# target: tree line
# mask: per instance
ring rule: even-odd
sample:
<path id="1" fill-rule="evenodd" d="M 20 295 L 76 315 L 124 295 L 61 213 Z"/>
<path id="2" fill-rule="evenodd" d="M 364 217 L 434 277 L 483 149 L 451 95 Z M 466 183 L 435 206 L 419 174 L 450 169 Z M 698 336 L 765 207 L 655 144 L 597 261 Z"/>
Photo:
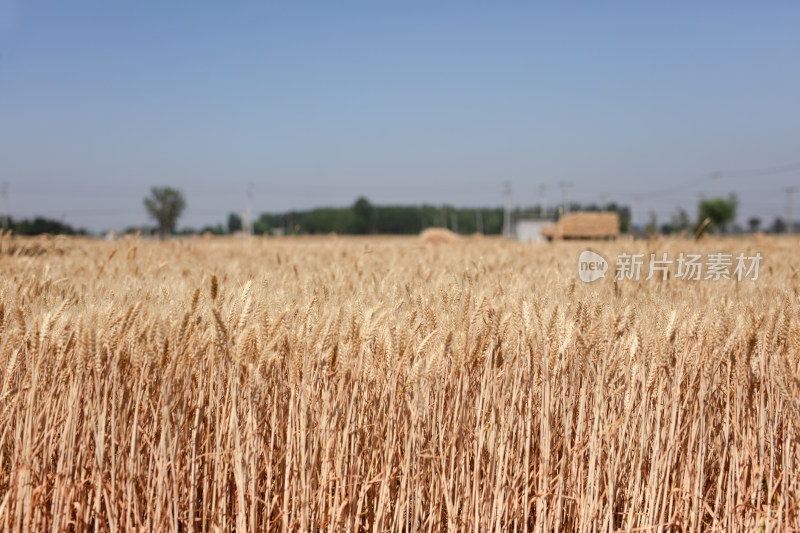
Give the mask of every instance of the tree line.
<path id="1" fill-rule="evenodd" d="M 306 210 L 295 210 L 282 213 L 265 213 L 253 221 L 253 233 L 257 235 L 274 234 L 294 235 L 301 234 L 326 234 L 330 233 L 360 235 L 378 234 L 387 235 L 414 235 L 429 227 L 443 227 L 460 234 L 482 233 L 488 235 L 500 235 L 503 231 L 503 208 L 459 208 L 448 205 L 438 206 L 427 204 L 417 206 L 401 205 L 374 205 L 362 197 L 349 207 L 335 208 L 318 208 Z M 630 208 L 612 203 L 605 206 L 571 204 L 574 211 L 613 211 L 619 213 L 623 232 L 628 230 L 630 219 Z M 242 219 L 237 213 L 230 213 L 225 227 L 221 224 L 203 229 L 216 234 L 235 233 L 245 229 Z M 559 211 L 554 208 L 542 214 L 539 207 L 512 209 L 512 219 L 530 217 L 557 220 Z"/>
<path id="2" fill-rule="evenodd" d="M 487 234 L 498 234 L 502 233 L 503 211 L 499 208 L 456 208 L 452 206 L 421 205 L 417 206 L 390 205 L 384 206 L 374 205 L 364 198 L 359 198 L 352 206 L 340 208 L 317 208 L 306 210 L 294 210 L 282 213 L 263 213 L 253 224 L 253 233 L 258 234 L 326 234 L 331 233 L 361 235 L 375 234 L 402 235 L 416 234 L 429 227 L 446 227 L 457 233 L 469 234 L 481 231 Z M 235 229 L 230 223 L 233 217 L 229 217 L 229 229 Z"/>
<path id="3" fill-rule="evenodd" d="M 20 219 L 16 220 L 10 217 L 8 217 L 6 226 L 13 234 L 25 236 L 30 236 L 46 234 L 57 235 L 88 235 L 87 230 L 80 228 L 75 228 L 70 225 L 60 221 L 43 217 L 37 217 L 30 219 Z"/>
<path id="4" fill-rule="evenodd" d="M 230 213 L 225 224 L 220 223 L 197 229 L 187 228 L 177 231 L 177 222 L 187 206 L 184 197 L 179 190 L 167 187 L 154 187 L 144 201 L 144 207 L 157 226 L 147 228 L 129 227 L 125 233 L 138 232 L 163 236 L 171 234 L 232 234 L 249 229 L 256 235 L 341 234 L 366 235 L 372 234 L 399 235 L 417 234 L 428 227 L 443 227 L 460 234 L 482 233 L 496 236 L 503 232 L 503 208 L 458 208 L 447 205 L 374 205 L 364 197 L 358 198 L 350 207 L 328 207 L 273 213 L 264 213 L 253 220 L 251 228 L 244 228 L 242 217 L 235 213 Z M 732 194 L 727 198 L 715 198 L 703 200 L 698 204 L 698 218 L 694 223 L 683 209 L 678 209 L 669 222 L 659 225 L 654 212 L 637 233 L 651 234 L 658 233 L 666 234 L 686 232 L 694 234 L 706 231 L 727 233 L 739 203 Z M 87 235 L 87 230 L 74 228 L 66 223 L 42 217 L 32 219 L 8 220 L 6 227 L 18 235 L 59 234 L 74 235 Z M 626 233 L 631 230 L 631 212 L 630 207 L 613 203 L 605 205 L 571 203 L 570 211 L 606 211 L 619 213 L 621 232 Z M 512 219 L 535 217 L 556 221 L 562 210 L 553 207 L 542 214 L 539 207 L 513 209 Z M 786 230 L 786 223 L 779 218 L 767 230 L 777 234 Z M 752 218 L 747 221 L 751 232 L 760 230 L 761 219 Z"/>

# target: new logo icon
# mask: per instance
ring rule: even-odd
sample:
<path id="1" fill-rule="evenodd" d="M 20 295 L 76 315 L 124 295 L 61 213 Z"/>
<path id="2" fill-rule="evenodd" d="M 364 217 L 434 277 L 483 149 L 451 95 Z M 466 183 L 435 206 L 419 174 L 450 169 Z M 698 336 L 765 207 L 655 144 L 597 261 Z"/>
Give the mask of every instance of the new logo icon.
<path id="1" fill-rule="evenodd" d="M 580 279 L 584 282 L 589 283 L 604 277 L 608 269 L 608 263 L 604 257 L 590 250 L 585 250 L 580 254 L 578 262 L 578 271 Z"/>

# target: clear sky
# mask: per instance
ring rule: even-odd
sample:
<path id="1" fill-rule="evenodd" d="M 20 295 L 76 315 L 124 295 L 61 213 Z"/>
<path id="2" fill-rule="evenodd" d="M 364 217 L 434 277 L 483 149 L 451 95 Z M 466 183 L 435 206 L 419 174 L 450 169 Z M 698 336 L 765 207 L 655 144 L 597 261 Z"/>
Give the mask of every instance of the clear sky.
<path id="1" fill-rule="evenodd" d="M 8 183 L 11 216 L 46 215 L 97 231 L 145 222 L 142 199 L 153 184 L 182 188 L 189 204 L 181 225 L 198 226 L 224 220 L 226 213 L 246 208 L 248 183 L 253 183 L 255 213 L 325 205 L 345 206 L 364 194 L 374 203 L 448 203 L 459 206 L 502 205 L 502 182 L 511 180 L 514 205 L 538 205 L 541 184 L 551 205 L 562 198 L 558 182 L 572 182 L 571 199 L 598 203 L 604 198 L 630 204 L 640 194 L 640 221 L 652 208 L 662 224 L 681 205 L 694 217 L 699 196 L 715 193 L 710 173 L 800 164 L 800 2 L 310 2 L 45 1 L 0 0 L 0 180 Z M 786 213 L 786 187 L 800 184 L 800 166 L 790 171 L 753 176 L 722 175 L 718 192 L 739 194 L 741 222 L 756 214 L 767 224 Z M 800 191 L 794 211 L 800 219 Z"/>

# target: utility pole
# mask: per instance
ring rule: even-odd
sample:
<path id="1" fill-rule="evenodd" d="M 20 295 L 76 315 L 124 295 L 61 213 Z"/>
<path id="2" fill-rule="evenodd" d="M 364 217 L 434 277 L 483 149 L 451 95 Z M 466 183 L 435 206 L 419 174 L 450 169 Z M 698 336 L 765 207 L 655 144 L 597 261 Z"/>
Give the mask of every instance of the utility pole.
<path id="1" fill-rule="evenodd" d="M 543 184 L 539 186 L 539 191 L 540 213 L 540 218 L 546 218 L 547 215 L 546 210 L 546 201 L 545 197 L 546 189 L 546 185 Z"/>
<path id="2" fill-rule="evenodd" d="M 788 187 L 785 189 L 787 197 L 787 222 L 786 229 L 788 235 L 794 233 L 793 222 L 793 211 L 792 213 L 793 205 L 793 194 L 795 191 L 795 187 Z"/>
<path id="3" fill-rule="evenodd" d="M 562 189 L 563 203 L 563 214 L 565 215 L 569 214 L 570 210 L 569 199 L 569 188 L 573 185 L 572 182 L 560 182 L 559 186 L 560 185 Z"/>
<path id="4" fill-rule="evenodd" d="M 8 182 L 3 182 L 1 191 L 2 197 L 2 228 L 5 232 L 8 228 Z"/>
<path id="5" fill-rule="evenodd" d="M 457 213 L 458 212 L 455 211 L 451 212 L 451 222 L 452 230 L 454 233 L 458 233 L 458 218 Z"/>
<path id="6" fill-rule="evenodd" d="M 483 234 L 483 221 L 482 212 L 483 211 L 479 210 L 476 213 L 476 227 L 477 233 L 482 234 Z"/>
<path id="7" fill-rule="evenodd" d="M 600 210 L 603 212 L 607 211 L 607 193 L 603 192 L 601 195 L 601 203 Z"/>
<path id="8" fill-rule="evenodd" d="M 244 228 L 243 228 L 245 236 L 252 236 L 253 232 L 253 224 L 252 215 L 253 207 L 254 187 L 252 181 L 248 185 L 247 193 L 248 199 L 248 205 L 244 222 Z"/>
<path id="9" fill-rule="evenodd" d="M 511 182 L 507 180 L 504 184 L 504 217 L 503 234 L 506 238 L 510 238 L 512 234 L 511 231 L 511 216 L 510 212 L 511 206 Z"/>
<path id="10" fill-rule="evenodd" d="M 636 226 L 639 222 L 640 212 L 640 206 L 641 196 L 635 194 L 634 201 L 632 219 L 632 225 L 631 223 L 632 228 L 636 228 Z"/>

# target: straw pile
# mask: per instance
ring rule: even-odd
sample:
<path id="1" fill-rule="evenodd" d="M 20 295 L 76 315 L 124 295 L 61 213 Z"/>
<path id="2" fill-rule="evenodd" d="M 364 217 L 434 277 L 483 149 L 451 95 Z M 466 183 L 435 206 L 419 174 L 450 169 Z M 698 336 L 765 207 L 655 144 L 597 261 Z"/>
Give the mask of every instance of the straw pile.
<path id="1" fill-rule="evenodd" d="M 610 238 L 616 237 L 619 232 L 619 217 L 616 213 L 581 212 L 567 214 L 553 225 L 543 228 L 542 234 L 551 239 L 577 239 Z"/>

